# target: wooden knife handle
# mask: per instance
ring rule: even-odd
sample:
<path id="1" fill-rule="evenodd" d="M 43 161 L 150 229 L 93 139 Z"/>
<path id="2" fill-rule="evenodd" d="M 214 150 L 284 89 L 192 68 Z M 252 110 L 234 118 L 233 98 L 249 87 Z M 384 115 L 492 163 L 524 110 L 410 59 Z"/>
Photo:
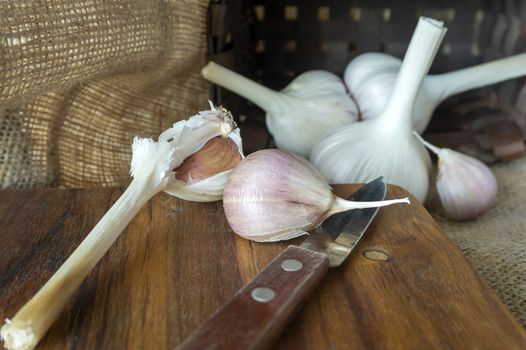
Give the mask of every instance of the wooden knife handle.
<path id="1" fill-rule="evenodd" d="M 243 349 L 269 349 L 302 304 L 315 289 L 327 272 L 329 263 L 326 255 L 295 246 L 289 246 L 249 283 L 245 286 L 224 306 L 220 309 L 203 325 L 180 345 L 179 350 L 200 349 L 226 349 L 230 350 Z"/>

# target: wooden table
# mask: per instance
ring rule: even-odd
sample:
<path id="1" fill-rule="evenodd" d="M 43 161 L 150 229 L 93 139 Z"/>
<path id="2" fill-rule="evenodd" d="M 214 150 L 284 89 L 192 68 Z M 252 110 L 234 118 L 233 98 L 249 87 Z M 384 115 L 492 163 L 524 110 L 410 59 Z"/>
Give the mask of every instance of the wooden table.
<path id="1" fill-rule="evenodd" d="M 277 346 L 278 349 L 466 349 L 526 349 L 526 334 L 495 296 L 481 281 L 461 253 L 441 232 L 422 206 L 414 203 L 410 206 L 395 206 L 382 209 L 356 253 L 340 268 L 332 270 L 293 321 Z M 161 193 L 148 203 L 88 277 L 40 345 L 42 349 L 173 349 L 291 242 L 266 244 L 250 242 L 234 235 L 224 220 L 221 203 L 190 203 Z M 84 190 L 39 189 L 0 192 L 0 319 L 9 317 L 44 284 L 123 191 L 116 189 Z M 389 188 L 388 198 L 404 196 L 399 188 Z M 347 194 L 357 186 L 339 186 L 339 194 Z"/>

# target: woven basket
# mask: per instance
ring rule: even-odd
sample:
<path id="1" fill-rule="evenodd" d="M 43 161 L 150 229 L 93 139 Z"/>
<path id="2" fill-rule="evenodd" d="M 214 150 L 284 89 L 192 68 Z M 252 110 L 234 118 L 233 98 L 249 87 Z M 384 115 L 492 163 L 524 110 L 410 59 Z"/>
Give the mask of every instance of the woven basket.
<path id="1" fill-rule="evenodd" d="M 341 76 L 345 67 L 352 58 L 366 51 L 382 51 L 402 58 L 418 17 L 424 15 L 444 21 L 448 31 L 430 73 L 440 73 L 473 65 L 524 51 L 526 47 L 526 0 L 494 1 L 345 1 L 328 0 L 316 1 L 285 0 L 266 2 L 261 0 L 245 1 L 220 0 L 212 2 L 209 9 L 208 48 L 210 59 L 226 66 L 271 88 L 281 89 L 298 74 L 310 69 L 325 69 Z M 522 323 L 526 326 L 526 225 L 523 218 L 526 207 L 523 199 L 526 195 L 526 160 L 504 161 L 523 157 L 525 149 L 524 143 L 526 116 L 526 79 L 519 79 L 464 94 L 445 101 L 438 109 L 425 135 L 427 139 L 440 146 L 452 147 L 491 163 L 499 183 L 500 191 L 496 207 L 477 221 L 466 223 L 457 223 L 449 220 L 442 211 L 435 192 L 431 194 L 428 208 L 445 233 L 456 242 L 481 274 Z M 251 151 L 268 146 L 271 142 L 264 125 L 264 112 L 244 99 L 214 85 L 211 96 L 230 108 L 239 117 L 246 149 Z"/>
<path id="2" fill-rule="evenodd" d="M 266 1 L 213 1 L 210 8 L 208 48 L 211 60 L 227 66 L 271 88 L 280 89 L 301 72 L 312 69 L 324 69 L 341 76 L 350 60 L 363 52 L 380 51 L 402 58 L 418 17 L 423 15 L 442 20 L 448 28 L 448 32 L 431 69 L 431 73 L 441 73 L 477 64 L 523 51 L 526 46 L 526 1 L 473 1 L 467 2 L 437 1 L 306 1 L 280 0 L 268 5 Z M 430 125 L 428 138 L 439 145 L 454 147 L 488 162 L 493 162 L 499 159 L 513 159 L 524 155 L 524 147 L 526 100 L 526 79 L 507 82 L 450 99 L 437 114 L 448 114 Z M 251 132 L 248 146 L 251 150 L 264 147 L 268 136 L 263 128 L 264 113 L 244 99 L 215 86 L 212 97 L 233 109 L 235 115 L 241 116 L 241 122 L 246 121 Z"/>

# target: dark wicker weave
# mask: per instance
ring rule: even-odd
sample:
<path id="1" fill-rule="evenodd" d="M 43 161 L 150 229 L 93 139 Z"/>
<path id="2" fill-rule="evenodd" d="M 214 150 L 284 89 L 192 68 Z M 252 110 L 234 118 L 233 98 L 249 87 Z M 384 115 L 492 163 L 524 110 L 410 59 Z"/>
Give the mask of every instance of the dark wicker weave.
<path id="1" fill-rule="evenodd" d="M 432 67 L 431 73 L 441 73 L 524 51 L 526 44 L 526 0 L 494 1 L 342 1 L 330 0 L 318 1 L 280 0 L 269 3 L 261 0 L 229 1 L 212 1 L 209 22 L 209 49 L 210 59 L 227 66 L 272 88 L 280 89 L 296 76 L 309 69 L 326 69 L 341 76 L 345 67 L 352 58 L 364 52 L 381 51 L 399 57 L 403 56 L 418 17 L 423 15 L 443 20 L 448 28 L 448 32 Z M 434 142 L 459 148 L 489 162 L 498 158 L 507 159 L 524 155 L 524 144 L 521 140 L 525 132 L 523 115 L 526 111 L 526 86 L 523 78 L 467 94 L 455 99 L 454 106 L 450 102 L 446 113 L 450 116 L 432 124 L 428 131 Z M 263 147 L 264 113 L 241 98 L 215 87 L 213 97 L 231 108 L 235 115 L 248 116 L 251 140 L 258 135 L 247 147 L 251 150 Z"/>

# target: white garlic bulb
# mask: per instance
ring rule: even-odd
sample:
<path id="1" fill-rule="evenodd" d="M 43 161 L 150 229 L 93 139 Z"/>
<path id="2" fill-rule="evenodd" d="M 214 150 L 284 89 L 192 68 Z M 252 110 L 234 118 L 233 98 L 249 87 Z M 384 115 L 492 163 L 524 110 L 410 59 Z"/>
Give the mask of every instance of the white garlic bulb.
<path id="1" fill-rule="evenodd" d="M 329 132 L 341 126 L 355 122 L 358 118 L 358 110 L 355 103 L 349 96 L 342 80 L 335 75 L 329 72 L 317 70 L 305 72 L 297 77 L 286 87 L 280 92 L 273 91 L 230 70 L 215 63 L 211 62 L 202 71 L 203 77 L 212 82 L 228 89 L 248 99 L 266 111 L 266 124 L 269 131 L 273 136 L 277 147 L 289 151 L 308 157 L 313 147 Z"/>
<path id="2" fill-rule="evenodd" d="M 436 183 L 437 191 L 442 204 L 447 214 L 452 218 L 459 221 L 475 219 L 486 212 L 493 207 L 496 201 L 498 188 L 497 181 L 490 168 L 476 158 L 464 154 L 447 148 L 439 148 L 427 142 L 417 135 L 421 142 L 429 149 L 438 156 L 438 171 Z"/>
<path id="3" fill-rule="evenodd" d="M 316 168 L 305 159 L 285 151 L 274 149 L 265 149 L 251 154 L 241 161 L 234 169 L 224 191 L 223 203 L 226 217 L 234 232 L 245 238 L 257 241 L 274 241 L 290 239 L 304 234 L 308 231 L 318 226 L 327 218 L 336 213 L 353 209 L 362 208 L 379 207 L 397 203 L 409 203 L 407 198 L 401 199 L 371 202 L 358 202 L 348 201 L 338 197 L 333 194 L 330 187 Z"/>
<path id="4" fill-rule="evenodd" d="M 526 75 L 526 55 L 524 53 L 444 74 L 430 75 L 425 78 L 415 104 L 413 116 L 413 127 L 417 132 L 422 133 L 428 125 L 435 109 L 441 102 L 452 95 Z M 395 57 L 382 53 L 365 53 L 352 60 L 345 70 L 344 79 L 351 95 L 359 106 L 361 119 L 366 120 L 378 117 L 385 107 L 394 89 L 394 85 L 401 61 Z"/>
<path id="5" fill-rule="evenodd" d="M 412 115 L 414 103 L 422 81 L 427 73 L 446 30 L 440 22 L 427 18 L 420 18 L 396 80 L 394 91 L 386 107 L 379 117 L 342 127 L 329 134 L 314 148 L 310 158 L 329 183 L 343 183 L 366 182 L 383 175 L 387 182 L 398 185 L 406 189 L 423 203 L 427 195 L 431 163 L 429 155 L 422 144 L 412 136 Z"/>

